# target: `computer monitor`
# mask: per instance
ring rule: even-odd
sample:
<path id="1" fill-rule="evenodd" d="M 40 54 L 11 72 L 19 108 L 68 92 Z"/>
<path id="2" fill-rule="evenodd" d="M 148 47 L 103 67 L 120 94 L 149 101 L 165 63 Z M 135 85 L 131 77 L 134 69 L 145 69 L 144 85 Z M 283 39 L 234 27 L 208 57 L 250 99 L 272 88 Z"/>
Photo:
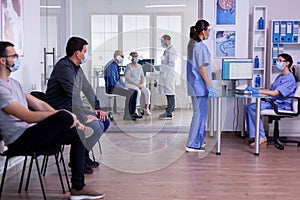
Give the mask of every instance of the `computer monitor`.
<path id="1" fill-rule="evenodd" d="M 236 81 L 239 80 L 252 80 L 253 78 L 253 61 L 252 59 L 244 58 L 223 58 L 222 61 L 222 80 L 231 80 L 233 84 L 232 89 L 235 89 Z"/>
<path id="2" fill-rule="evenodd" d="M 153 67 L 154 63 L 154 59 L 142 59 L 137 62 L 141 65 L 142 65 L 143 70 L 144 74 L 145 76 L 146 74 L 146 72 L 152 72 L 154 71 Z"/>

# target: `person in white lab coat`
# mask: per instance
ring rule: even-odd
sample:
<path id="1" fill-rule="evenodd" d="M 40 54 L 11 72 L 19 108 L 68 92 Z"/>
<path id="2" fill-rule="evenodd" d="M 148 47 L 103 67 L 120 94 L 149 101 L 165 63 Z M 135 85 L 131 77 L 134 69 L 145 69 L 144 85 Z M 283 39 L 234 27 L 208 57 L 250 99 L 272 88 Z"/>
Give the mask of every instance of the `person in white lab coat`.
<path id="1" fill-rule="evenodd" d="M 159 115 L 159 119 L 173 119 L 174 117 L 173 113 L 175 109 L 175 85 L 176 75 L 175 70 L 176 52 L 175 48 L 171 45 L 171 37 L 168 35 L 163 35 L 161 38 L 161 44 L 164 49 L 165 47 L 165 50 L 162 57 L 161 58 L 161 62 L 160 73 L 158 83 L 158 93 L 161 94 L 166 95 L 167 101 L 167 105 L 166 112 L 162 114 Z"/>

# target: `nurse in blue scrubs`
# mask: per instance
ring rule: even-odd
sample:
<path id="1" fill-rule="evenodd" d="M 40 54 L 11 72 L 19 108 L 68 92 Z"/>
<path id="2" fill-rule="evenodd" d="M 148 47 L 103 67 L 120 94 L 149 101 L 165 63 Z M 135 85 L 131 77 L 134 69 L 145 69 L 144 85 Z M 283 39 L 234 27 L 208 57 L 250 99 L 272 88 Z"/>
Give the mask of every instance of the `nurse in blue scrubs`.
<path id="1" fill-rule="evenodd" d="M 216 91 L 212 84 L 211 69 L 210 62 L 211 58 L 211 54 L 207 47 L 203 42 L 208 39 L 210 32 L 210 26 L 208 22 L 204 20 L 198 20 L 196 24 L 190 28 L 190 40 L 188 46 L 187 71 L 187 81 L 188 95 L 191 96 L 193 107 L 193 115 L 188 140 L 186 146 L 186 152 L 198 152 L 205 151 L 204 144 L 206 129 L 206 122 L 208 110 L 208 97 L 216 97 Z"/>
<path id="2" fill-rule="evenodd" d="M 282 72 L 277 76 L 270 89 L 258 89 L 251 87 L 247 87 L 246 90 L 252 91 L 252 94 L 258 94 L 271 96 L 267 101 L 261 101 L 261 110 L 267 109 L 271 109 L 273 108 L 268 100 L 273 99 L 271 100 L 278 99 L 274 101 L 279 110 L 292 110 L 292 99 L 290 98 L 280 99 L 280 98 L 294 95 L 296 89 L 296 85 L 295 72 L 292 65 L 293 61 L 292 57 L 288 54 L 283 53 L 283 54 L 278 55 L 278 59 L 276 65 L 277 69 Z M 245 106 L 245 116 L 247 125 L 248 133 L 250 138 L 255 138 L 255 133 L 256 103 L 250 103 Z M 267 140 L 263 126 L 262 118 L 260 120 L 260 144 L 266 144 Z M 255 144 L 254 142 L 250 143 L 250 147 L 254 148 Z"/>

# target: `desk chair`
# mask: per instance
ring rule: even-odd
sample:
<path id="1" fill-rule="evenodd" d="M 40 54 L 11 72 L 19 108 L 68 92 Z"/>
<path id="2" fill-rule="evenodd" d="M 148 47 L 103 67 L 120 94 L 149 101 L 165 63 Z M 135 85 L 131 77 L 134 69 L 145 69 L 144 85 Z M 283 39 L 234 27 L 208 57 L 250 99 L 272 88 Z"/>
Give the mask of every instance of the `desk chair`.
<path id="1" fill-rule="evenodd" d="M 269 109 L 263 110 L 261 112 L 261 116 L 267 116 L 268 118 L 268 123 L 272 123 L 274 120 L 274 126 L 273 137 L 268 137 L 268 143 L 270 142 L 274 143 L 275 147 L 283 151 L 284 147 L 283 143 L 296 143 L 299 148 L 300 144 L 300 141 L 292 140 L 288 139 L 285 137 L 280 137 L 279 134 L 279 121 L 283 118 L 290 118 L 297 117 L 300 113 L 300 82 L 297 82 L 297 87 L 294 96 L 290 97 L 283 97 L 286 98 L 292 98 L 292 109 L 291 111 L 283 110 L 279 110 L 273 101 L 271 101 L 271 106 L 272 104 L 273 109 Z"/>

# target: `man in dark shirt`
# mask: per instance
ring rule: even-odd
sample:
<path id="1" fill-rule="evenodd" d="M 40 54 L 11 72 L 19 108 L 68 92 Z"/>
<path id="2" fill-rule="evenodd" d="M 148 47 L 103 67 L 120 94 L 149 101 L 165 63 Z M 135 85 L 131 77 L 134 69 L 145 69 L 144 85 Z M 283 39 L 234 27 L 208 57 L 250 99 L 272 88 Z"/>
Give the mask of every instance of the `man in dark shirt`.
<path id="1" fill-rule="evenodd" d="M 124 57 L 123 52 L 120 50 L 116 50 L 114 54 L 114 59 L 108 62 L 105 67 L 104 74 L 105 83 L 106 89 L 106 93 L 111 94 L 115 94 L 119 95 L 124 96 L 126 97 L 125 104 L 124 116 L 123 119 L 126 120 L 131 120 L 135 121 L 137 117 L 138 118 L 142 117 L 136 114 L 136 105 L 137 91 L 133 89 L 127 88 L 121 84 L 120 80 L 119 71 L 119 67 L 118 65 L 122 64 Z"/>
<path id="2" fill-rule="evenodd" d="M 85 75 L 80 65 L 86 62 L 88 54 L 87 53 L 87 41 L 78 37 L 71 37 L 68 41 L 66 48 L 66 56 L 58 61 L 54 67 L 47 85 L 46 95 L 45 97 L 47 102 L 56 109 L 65 109 L 71 111 L 76 115 L 80 122 L 93 129 L 94 133 L 85 140 L 86 154 L 85 163 L 86 161 L 85 172 L 87 173 L 91 173 L 94 171 L 90 167 L 98 167 L 100 163 L 92 161 L 89 157 L 88 152 L 97 142 L 110 125 L 110 121 L 107 114 L 101 110 L 99 101 Z M 81 91 L 85 95 L 88 101 L 94 110 L 94 112 L 85 110 L 81 96 Z"/>

